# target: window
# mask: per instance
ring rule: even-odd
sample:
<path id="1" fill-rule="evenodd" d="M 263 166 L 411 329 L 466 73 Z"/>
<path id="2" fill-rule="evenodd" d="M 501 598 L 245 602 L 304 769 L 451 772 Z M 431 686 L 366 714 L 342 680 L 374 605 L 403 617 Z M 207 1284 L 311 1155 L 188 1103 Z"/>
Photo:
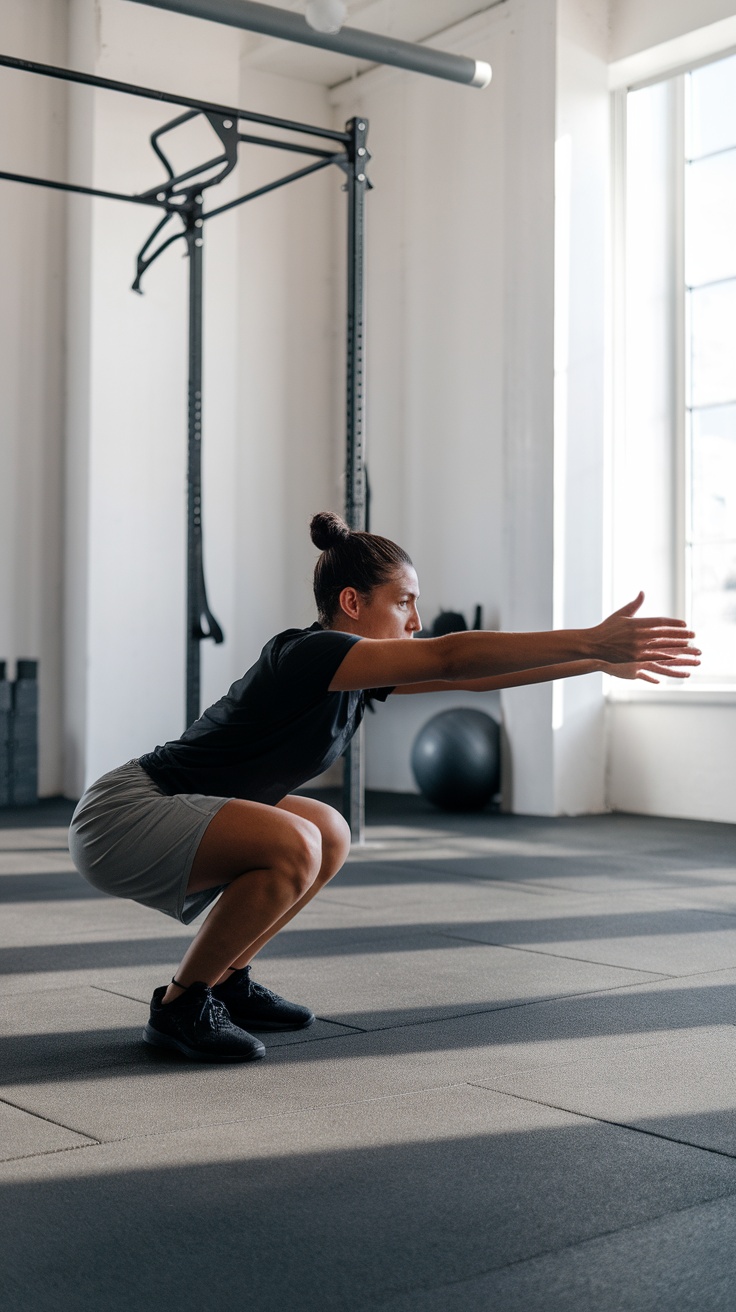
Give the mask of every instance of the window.
<path id="1" fill-rule="evenodd" d="M 717 674 L 736 676 L 736 56 L 688 72 L 684 79 L 684 222 L 686 466 L 685 578 L 687 609 L 702 636 L 709 664 Z"/>
<path id="2" fill-rule="evenodd" d="M 623 571 L 636 591 L 636 570 L 645 576 L 649 604 L 676 609 L 695 626 L 704 657 L 697 683 L 736 683 L 736 56 L 730 56 L 657 84 L 629 92 L 626 98 L 624 386 L 624 475 L 619 480 L 618 536 L 625 560 Z"/>

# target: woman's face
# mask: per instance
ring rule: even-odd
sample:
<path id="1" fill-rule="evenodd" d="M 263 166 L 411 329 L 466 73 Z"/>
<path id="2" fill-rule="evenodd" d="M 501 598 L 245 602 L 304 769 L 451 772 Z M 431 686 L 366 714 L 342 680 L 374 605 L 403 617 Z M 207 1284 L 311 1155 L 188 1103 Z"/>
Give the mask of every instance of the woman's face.
<path id="1" fill-rule="evenodd" d="M 390 580 L 373 588 L 369 598 L 365 598 L 352 588 L 344 589 L 340 597 L 342 612 L 333 627 L 337 628 L 344 627 L 346 618 L 350 621 L 349 630 L 362 636 L 380 639 L 395 639 L 412 638 L 422 627 L 417 608 L 419 585 L 415 569 L 409 565 L 402 565 L 397 567 Z"/>

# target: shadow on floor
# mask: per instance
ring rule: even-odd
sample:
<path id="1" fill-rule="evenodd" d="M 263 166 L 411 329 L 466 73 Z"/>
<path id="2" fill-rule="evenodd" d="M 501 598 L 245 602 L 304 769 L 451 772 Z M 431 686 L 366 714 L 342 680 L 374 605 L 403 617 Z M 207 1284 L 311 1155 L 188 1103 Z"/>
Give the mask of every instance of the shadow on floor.
<path id="1" fill-rule="evenodd" d="M 523 1045 L 615 1036 L 629 1037 L 731 1025 L 736 1014 L 736 983 L 693 987 L 687 984 L 652 989 L 563 996 L 539 995 L 500 1002 L 480 996 L 472 1002 L 360 1013 L 329 1012 L 320 1019 L 359 1029 L 372 1036 L 371 1060 L 399 1055 L 487 1049 L 490 1057 L 495 1046 Z M 147 1005 L 141 1002 L 141 1026 L 0 1036 L 0 1087 L 34 1084 L 145 1075 L 161 1065 L 190 1076 L 192 1064 L 147 1050 L 141 1042 L 141 1028 L 147 1016 Z M 269 1059 L 302 1064 L 351 1060 L 357 1055 L 355 1035 L 305 1039 L 273 1053 Z"/>
<path id="2" fill-rule="evenodd" d="M 571 1117 L 466 1087 L 392 1099 L 392 1129 L 381 1128 L 385 1108 L 363 1103 L 349 1109 L 327 1108 L 299 1118 L 278 1116 L 257 1149 L 242 1125 L 149 1141 L 146 1165 L 123 1163 L 116 1145 L 57 1154 L 42 1179 L 19 1179 L 0 1188 L 3 1239 L 0 1278 L 8 1311 L 130 1312 L 131 1308 L 192 1312 L 223 1306 L 258 1308 L 259 1312 L 349 1312 L 376 1306 L 405 1290 L 439 1288 L 616 1230 L 628 1229 L 670 1212 L 734 1194 L 736 1162 L 599 1123 L 575 1124 Z M 541 1288 L 527 1312 L 550 1308 Z M 478 1132 L 489 1115 L 499 1120 L 496 1132 Z M 697 1211 L 691 1219 L 692 1244 L 697 1250 Z"/>

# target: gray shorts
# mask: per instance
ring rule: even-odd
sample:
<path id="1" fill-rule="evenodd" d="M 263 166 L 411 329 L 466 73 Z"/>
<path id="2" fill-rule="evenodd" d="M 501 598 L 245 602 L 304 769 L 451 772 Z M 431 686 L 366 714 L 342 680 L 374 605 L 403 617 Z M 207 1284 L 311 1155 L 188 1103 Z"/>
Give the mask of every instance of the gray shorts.
<path id="1" fill-rule="evenodd" d="M 109 772 L 88 787 L 74 811 L 69 832 L 69 849 L 77 870 L 97 889 L 112 895 L 134 900 L 188 924 L 219 895 L 222 885 L 187 896 L 186 889 L 196 850 L 211 819 L 231 798 L 193 794 L 167 795 L 156 785 L 135 758 Z"/>

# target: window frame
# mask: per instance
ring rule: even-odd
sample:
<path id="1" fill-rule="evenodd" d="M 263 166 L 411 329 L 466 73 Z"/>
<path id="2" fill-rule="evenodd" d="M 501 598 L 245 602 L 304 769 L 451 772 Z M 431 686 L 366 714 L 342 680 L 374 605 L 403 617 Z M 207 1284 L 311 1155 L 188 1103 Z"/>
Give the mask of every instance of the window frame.
<path id="1" fill-rule="evenodd" d="M 675 310 L 672 339 L 672 408 L 673 542 L 674 558 L 671 562 L 672 593 L 678 615 L 690 616 L 692 603 L 688 565 L 690 531 L 688 493 L 691 482 L 689 424 L 693 407 L 689 407 L 687 333 L 688 293 L 685 276 L 686 78 L 691 71 L 736 55 L 736 47 L 730 46 L 656 74 L 614 86 L 610 97 L 611 128 L 611 359 L 612 437 L 608 463 L 611 510 L 608 578 L 613 592 L 617 533 L 622 515 L 624 471 L 626 447 L 627 389 L 626 366 L 627 336 L 627 107 L 629 94 L 665 82 L 673 83 L 675 104 L 672 148 L 679 163 L 673 176 L 674 226 L 672 289 Z M 693 704 L 736 704 L 736 669 L 732 675 L 698 677 L 676 684 L 625 683 L 607 678 L 607 697 L 613 701 L 682 702 Z"/>

